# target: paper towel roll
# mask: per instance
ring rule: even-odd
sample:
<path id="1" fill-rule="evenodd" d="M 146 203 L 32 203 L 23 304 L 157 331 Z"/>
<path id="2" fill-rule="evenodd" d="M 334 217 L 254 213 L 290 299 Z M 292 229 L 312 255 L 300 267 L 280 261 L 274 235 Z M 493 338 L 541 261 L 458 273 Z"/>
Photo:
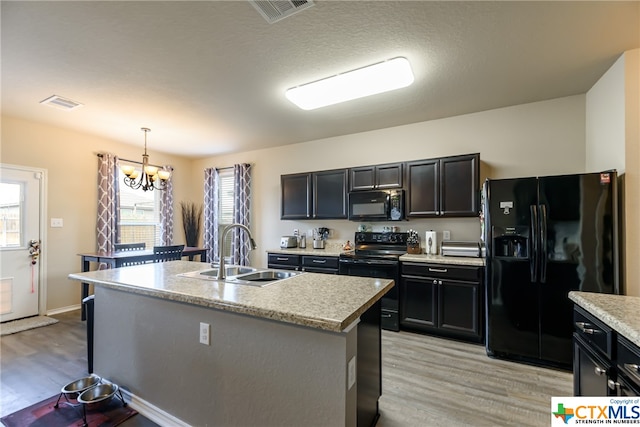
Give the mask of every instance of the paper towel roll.
<path id="1" fill-rule="evenodd" d="M 434 230 L 430 230 L 425 232 L 425 239 L 424 243 L 425 249 L 425 253 L 430 255 L 434 255 L 438 254 L 438 249 L 437 234 Z"/>

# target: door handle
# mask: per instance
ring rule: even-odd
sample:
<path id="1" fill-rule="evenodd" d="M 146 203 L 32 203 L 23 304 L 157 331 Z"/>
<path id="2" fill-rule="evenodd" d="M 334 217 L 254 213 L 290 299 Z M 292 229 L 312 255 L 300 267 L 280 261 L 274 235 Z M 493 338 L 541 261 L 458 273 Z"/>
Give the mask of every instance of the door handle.
<path id="1" fill-rule="evenodd" d="M 540 258 L 540 283 L 546 283 L 547 257 L 547 216 L 546 205 L 540 205 L 539 210 L 540 208 L 540 249 L 541 253 Z"/>
<path id="2" fill-rule="evenodd" d="M 531 282 L 537 282 L 537 273 L 539 252 L 538 237 L 538 213 L 536 205 L 530 205 L 530 225 L 531 229 L 529 238 L 531 247 L 530 262 L 530 276 Z"/>

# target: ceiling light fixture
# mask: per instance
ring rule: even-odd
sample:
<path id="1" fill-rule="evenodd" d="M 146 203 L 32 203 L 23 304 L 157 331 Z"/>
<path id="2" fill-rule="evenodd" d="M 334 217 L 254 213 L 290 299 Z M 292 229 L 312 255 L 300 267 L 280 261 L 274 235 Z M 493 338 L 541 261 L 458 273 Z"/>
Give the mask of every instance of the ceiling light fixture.
<path id="1" fill-rule="evenodd" d="M 409 61 L 403 57 L 398 57 L 375 64 L 343 73 L 307 84 L 288 89 L 285 94 L 288 99 L 302 109 L 310 110 L 376 94 L 405 87 L 413 83 L 414 78 Z"/>
<path id="2" fill-rule="evenodd" d="M 157 189 L 158 190 L 165 190 L 167 182 L 171 175 L 171 171 L 149 164 L 149 157 L 147 153 L 147 134 L 151 130 L 148 128 L 140 128 L 145 134 L 144 151 L 142 165 L 142 174 L 131 165 L 125 165 L 121 166 L 122 172 L 126 175 L 124 179 L 125 184 L 133 189 L 138 189 L 140 188 L 144 191 Z M 135 180 L 140 177 L 139 181 Z"/>

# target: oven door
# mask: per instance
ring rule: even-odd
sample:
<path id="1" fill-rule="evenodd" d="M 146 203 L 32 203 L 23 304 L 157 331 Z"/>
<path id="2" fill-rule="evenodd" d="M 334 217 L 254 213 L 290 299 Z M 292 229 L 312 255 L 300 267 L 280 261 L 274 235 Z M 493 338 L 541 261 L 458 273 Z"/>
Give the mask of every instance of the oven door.
<path id="1" fill-rule="evenodd" d="M 399 331 L 399 282 L 400 270 L 398 261 L 371 259 L 362 259 L 347 257 L 340 257 L 339 262 L 339 274 L 352 276 L 382 278 L 395 280 L 395 284 L 389 292 L 383 296 L 381 303 L 382 317 L 381 321 L 383 329 Z"/>

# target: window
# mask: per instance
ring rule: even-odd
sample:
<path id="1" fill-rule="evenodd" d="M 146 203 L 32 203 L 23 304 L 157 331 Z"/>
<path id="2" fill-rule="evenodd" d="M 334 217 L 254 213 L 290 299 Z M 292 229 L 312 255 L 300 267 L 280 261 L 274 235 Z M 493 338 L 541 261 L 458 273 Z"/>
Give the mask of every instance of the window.
<path id="1" fill-rule="evenodd" d="M 124 184 L 124 173 L 119 169 L 118 176 L 120 187 L 120 232 L 119 241 L 122 243 L 132 243 L 145 242 L 148 249 L 160 244 L 160 233 L 161 229 L 160 216 L 160 195 L 161 191 L 149 191 L 135 190 Z"/>
<path id="2" fill-rule="evenodd" d="M 226 226 L 233 223 L 234 199 L 234 176 L 233 169 L 227 169 L 219 170 L 220 183 L 218 191 L 219 191 L 219 203 L 218 210 L 219 214 L 218 223 L 218 233 L 220 234 Z M 231 238 L 231 232 L 227 237 L 224 244 L 227 251 L 230 246 Z"/>
<path id="3" fill-rule="evenodd" d="M 0 183 L 0 247 L 4 248 L 19 247 L 21 244 L 21 234 L 22 204 L 23 200 L 22 193 L 22 185 L 17 183 L 6 183 Z"/>

